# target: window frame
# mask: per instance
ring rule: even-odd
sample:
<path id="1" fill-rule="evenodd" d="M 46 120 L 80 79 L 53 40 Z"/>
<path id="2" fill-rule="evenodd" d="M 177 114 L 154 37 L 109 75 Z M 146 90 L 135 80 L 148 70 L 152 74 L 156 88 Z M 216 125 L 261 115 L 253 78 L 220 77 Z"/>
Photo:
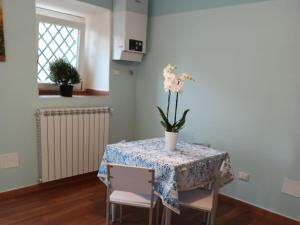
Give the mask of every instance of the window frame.
<path id="1" fill-rule="evenodd" d="M 74 85 L 74 90 L 83 91 L 84 73 L 84 65 L 83 60 L 84 62 L 85 40 L 85 18 L 77 16 L 60 12 L 42 8 L 36 8 L 36 37 L 37 51 L 39 51 L 39 45 L 38 47 L 39 39 L 39 23 L 41 22 L 60 25 L 61 26 L 65 26 L 74 28 L 79 30 L 79 35 L 78 40 L 79 38 L 78 53 L 78 71 L 80 75 L 81 81 L 79 84 Z M 37 81 L 38 86 L 39 90 L 52 90 L 54 91 L 60 88 L 51 83 L 41 83 Z M 38 53 L 37 53 L 36 76 L 38 75 Z"/>

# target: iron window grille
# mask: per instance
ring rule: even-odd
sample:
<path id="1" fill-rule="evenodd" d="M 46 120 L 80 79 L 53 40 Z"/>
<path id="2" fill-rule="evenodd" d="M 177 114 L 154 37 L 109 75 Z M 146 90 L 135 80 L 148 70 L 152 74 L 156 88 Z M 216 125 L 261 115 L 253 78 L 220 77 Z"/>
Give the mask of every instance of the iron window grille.
<path id="1" fill-rule="evenodd" d="M 80 53 L 83 43 L 80 37 L 83 36 L 83 29 L 81 24 L 77 24 L 73 22 L 68 21 L 54 18 L 50 18 L 45 16 L 39 16 L 38 25 L 38 45 L 37 76 L 37 80 L 39 84 L 52 84 L 52 82 L 47 78 L 50 72 L 49 69 L 49 63 L 58 58 L 65 58 L 69 62 L 76 68 L 80 71 Z"/>

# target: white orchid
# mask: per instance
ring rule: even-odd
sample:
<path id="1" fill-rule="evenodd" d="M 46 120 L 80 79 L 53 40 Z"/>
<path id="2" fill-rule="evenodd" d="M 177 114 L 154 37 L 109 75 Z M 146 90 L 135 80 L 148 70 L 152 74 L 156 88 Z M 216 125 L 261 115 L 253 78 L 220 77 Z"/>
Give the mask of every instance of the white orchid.
<path id="1" fill-rule="evenodd" d="M 180 80 L 182 81 L 189 80 L 193 80 L 192 76 L 186 73 L 182 73 L 179 77 Z"/>
<path id="2" fill-rule="evenodd" d="M 174 87 L 174 85 L 172 81 L 166 80 L 164 82 L 164 88 L 166 92 L 167 92 L 173 89 Z"/>
<path id="3" fill-rule="evenodd" d="M 169 64 L 164 68 L 163 73 L 163 75 L 165 79 L 164 84 L 164 88 L 166 92 L 170 91 L 174 93 L 174 92 L 181 93 L 183 92 L 184 81 L 187 80 L 193 80 L 192 76 L 186 73 L 182 73 L 179 77 L 176 77 L 175 73 L 174 73 L 177 68 L 177 66 L 175 65 Z"/>
<path id="4" fill-rule="evenodd" d="M 168 64 L 164 69 L 164 77 L 166 74 L 173 73 L 176 69 L 177 68 L 176 65 Z"/>
<path id="5" fill-rule="evenodd" d="M 164 90 L 169 93 L 168 94 L 168 102 L 166 114 L 163 111 L 160 107 L 157 107 L 159 111 L 162 118 L 162 119 L 161 123 L 168 132 L 177 132 L 181 129 L 182 129 L 185 123 L 185 119 L 187 114 L 189 111 L 189 109 L 185 110 L 181 118 L 182 119 L 177 120 L 177 111 L 179 94 L 183 92 L 184 81 L 189 80 L 193 80 L 192 76 L 186 73 L 183 73 L 176 77 L 175 71 L 177 68 L 175 65 L 169 64 L 164 68 L 163 72 L 164 80 Z M 174 122 L 172 123 L 169 119 L 169 112 L 171 97 L 172 93 L 176 93 L 176 100 L 175 109 Z"/>
<path id="6" fill-rule="evenodd" d="M 172 92 L 182 93 L 183 91 L 184 82 L 178 79 L 177 80 L 177 84 L 173 85 L 172 90 Z"/>
<path id="7" fill-rule="evenodd" d="M 176 79 L 176 75 L 173 73 L 166 73 L 165 77 L 164 75 L 165 79 L 166 80 L 170 82 L 172 82 Z"/>

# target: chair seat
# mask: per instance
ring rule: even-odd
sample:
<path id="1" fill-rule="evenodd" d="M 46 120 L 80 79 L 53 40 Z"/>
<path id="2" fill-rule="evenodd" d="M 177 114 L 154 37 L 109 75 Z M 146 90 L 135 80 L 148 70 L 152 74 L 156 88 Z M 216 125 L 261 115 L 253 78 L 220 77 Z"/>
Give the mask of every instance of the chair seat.
<path id="1" fill-rule="evenodd" d="M 133 192 L 117 191 L 113 191 L 110 196 L 110 202 L 113 203 L 124 205 L 134 206 L 138 207 L 149 208 L 151 207 L 151 195 L 134 193 Z M 154 195 L 153 201 L 153 207 L 155 207 L 158 198 Z"/>
<path id="2" fill-rule="evenodd" d="M 179 198 L 180 204 L 186 207 L 192 208 L 194 209 L 198 209 L 210 212 L 212 210 L 213 206 L 213 197 L 211 192 L 203 189 L 196 189 L 196 190 L 181 192 L 179 194 Z"/>

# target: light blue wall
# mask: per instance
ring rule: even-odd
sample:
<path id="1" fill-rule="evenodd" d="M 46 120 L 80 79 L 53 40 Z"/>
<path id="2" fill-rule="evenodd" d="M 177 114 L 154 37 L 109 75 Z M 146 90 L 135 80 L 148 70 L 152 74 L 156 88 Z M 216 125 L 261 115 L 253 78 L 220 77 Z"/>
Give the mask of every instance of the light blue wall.
<path id="1" fill-rule="evenodd" d="M 162 86 L 162 68 L 169 63 L 178 64 L 180 72 L 190 72 L 197 81 L 186 83 L 185 90 L 180 99 L 180 111 L 187 108 L 191 109 L 186 126 L 181 133 L 181 138 L 194 142 L 210 143 L 214 147 L 228 151 L 231 155 L 235 171 L 245 171 L 252 175 L 249 183 L 234 181 L 222 190 L 226 194 L 299 220 L 300 216 L 300 200 L 281 193 L 282 182 L 285 177 L 300 181 L 300 118 L 300 26 L 300 0 L 247 1 L 233 1 L 153 0 L 149 32 L 149 48 L 145 59 L 138 70 L 136 89 L 137 106 L 136 138 L 144 138 L 162 136 L 163 130 L 159 123 L 160 119 L 155 106 L 165 106 L 167 98 Z M 225 7 L 220 4 L 207 7 L 208 2 L 224 3 Z M 241 3 L 229 6 L 224 2 Z"/>
<path id="2" fill-rule="evenodd" d="M 181 135 L 184 140 L 210 143 L 215 147 L 229 151 L 236 171 L 241 170 L 251 173 L 250 184 L 236 181 L 224 188 L 224 193 L 294 218 L 299 219 L 300 200 L 280 193 L 283 177 L 300 180 L 299 166 L 300 150 L 300 123 L 298 117 L 300 113 L 300 65 L 300 32 L 299 28 L 300 4 L 299 0 L 278 0 L 266 1 L 252 0 L 204 1 L 188 0 L 184 1 L 174 0 L 152 0 L 148 52 L 144 62 L 139 66 L 137 79 L 128 75 L 128 70 L 136 67 L 132 65 L 112 63 L 112 67 L 121 70 L 121 76 L 111 76 L 111 93 L 109 97 L 42 98 L 38 98 L 35 78 L 36 68 L 35 62 L 36 56 L 34 0 L 4 0 L 5 27 L 7 62 L 0 64 L 0 153 L 18 152 L 20 156 L 20 167 L 15 169 L 0 170 L 0 191 L 36 183 L 38 178 L 35 122 L 33 113 L 39 107 L 94 106 L 108 105 L 115 109 L 112 117 L 110 141 L 114 142 L 124 138 L 128 139 L 161 136 L 163 131 L 159 124 L 159 117 L 154 106 L 166 104 L 166 96 L 162 89 L 162 69 L 166 63 L 176 63 L 182 71 L 189 72 L 194 75 L 196 82 L 187 84 L 186 89 L 180 100 L 180 110 L 191 108 L 187 124 Z M 91 1 L 107 8 L 111 7 L 109 1 Z"/>
<path id="3" fill-rule="evenodd" d="M 97 106 L 107 105 L 114 108 L 111 124 L 110 141 L 113 142 L 123 139 L 132 139 L 134 134 L 135 98 L 135 77 L 127 74 L 129 69 L 134 67 L 121 64 L 113 63 L 112 67 L 121 71 L 121 75 L 115 76 L 111 76 L 109 97 L 75 97 L 70 99 L 58 97 L 40 98 L 37 92 L 37 86 L 35 77 L 36 71 L 36 47 L 35 24 L 35 0 L 4 0 L 5 31 L 7 60 L 5 63 L 0 63 L 0 154 L 18 152 L 20 157 L 20 167 L 13 169 L 0 169 L 0 192 L 6 190 L 22 186 L 30 185 L 36 183 L 38 178 L 36 136 L 35 119 L 33 115 L 36 109 L 40 107 Z"/>

